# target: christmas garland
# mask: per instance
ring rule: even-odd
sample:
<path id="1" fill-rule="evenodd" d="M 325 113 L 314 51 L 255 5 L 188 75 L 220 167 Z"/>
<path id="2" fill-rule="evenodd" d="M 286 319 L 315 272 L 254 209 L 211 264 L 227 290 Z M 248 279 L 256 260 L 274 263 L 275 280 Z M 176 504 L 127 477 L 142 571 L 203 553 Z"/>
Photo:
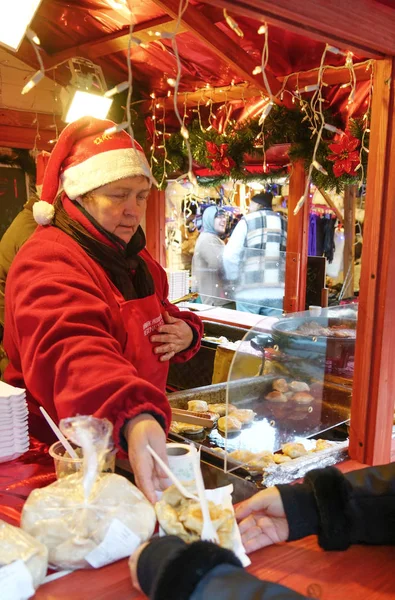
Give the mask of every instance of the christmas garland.
<path id="1" fill-rule="evenodd" d="M 234 122 L 229 122 L 224 132 L 220 133 L 213 127 L 204 127 L 200 119 L 195 119 L 188 125 L 189 139 L 194 161 L 200 167 L 213 171 L 213 175 L 198 178 L 201 185 L 217 185 L 230 178 L 244 182 L 272 180 L 287 173 L 287 168 L 259 174 L 250 174 L 246 168 L 245 157 L 252 157 L 264 161 L 263 146 L 266 152 L 271 146 L 278 144 L 291 144 L 289 155 L 291 162 L 303 159 L 308 170 L 312 157 L 315 142 L 307 115 L 300 109 L 291 110 L 281 106 L 274 106 L 266 119 L 263 128 L 259 123 L 259 118 L 249 120 L 238 125 Z M 363 139 L 363 147 L 367 149 L 369 140 L 363 121 L 350 119 L 347 132 L 342 135 L 327 130 L 320 143 L 316 157 L 324 172 L 313 169 L 312 182 L 317 186 L 340 191 L 348 184 L 359 183 L 366 173 L 367 151 L 359 151 Z M 156 150 L 153 168 L 157 181 L 162 181 L 165 167 L 167 175 L 177 176 L 186 172 L 188 163 L 185 143 L 180 133 L 173 133 L 166 141 L 166 163 L 163 157 L 163 151 Z M 325 115 L 325 122 L 334 128 L 339 128 L 340 124 L 328 111 Z"/>

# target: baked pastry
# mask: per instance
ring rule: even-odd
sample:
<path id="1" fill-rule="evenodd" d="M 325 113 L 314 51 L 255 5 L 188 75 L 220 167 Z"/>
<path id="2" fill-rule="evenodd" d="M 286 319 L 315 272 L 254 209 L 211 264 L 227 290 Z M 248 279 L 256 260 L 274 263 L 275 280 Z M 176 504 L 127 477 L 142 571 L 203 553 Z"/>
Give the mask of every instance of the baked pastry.
<path id="1" fill-rule="evenodd" d="M 198 434 L 203 432 L 204 428 L 200 425 L 189 424 L 177 421 L 172 421 L 170 427 L 170 432 L 177 434 Z"/>
<path id="2" fill-rule="evenodd" d="M 244 450 L 240 449 L 242 450 L 236 450 L 230 453 L 229 453 L 228 457 L 234 460 L 235 461 L 243 463 L 247 463 L 248 461 L 253 459 L 255 455 L 252 451 Z"/>
<path id="3" fill-rule="evenodd" d="M 313 400 L 314 402 L 314 397 L 310 394 L 306 392 L 297 392 L 292 396 L 291 400 L 299 404 L 310 404 Z"/>
<path id="4" fill-rule="evenodd" d="M 248 461 L 248 468 L 252 470 L 254 469 L 261 470 L 274 463 L 274 457 L 272 453 L 267 451 L 263 451 L 265 452 L 255 454 L 253 458 Z"/>
<path id="5" fill-rule="evenodd" d="M 282 451 L 284 455 L 288 456 L 292 459 L 294 459 L 303 456 L 307 454 L 307 452 L 305 448 L 302 443 L 294 443 L 290 442 L 292 443 L 287 443 L 283 445 L 282 446 Z"/>
<path id="6" fill-rule="evenodd" d="M 273 456 L 275 464 L 281 464 L 292 461 L 291 457 L 283 454 L 274 454 Z"/>
<path id="7" fill-rule="evenodd" d="M 208 411 L 216 413 L 220 416 L 225 416 L 226 412 L 226 403 L 218 403 L 216 404 L 209 404 L 208 407 Z M 228 413 L 230 413 L 235 410 L 235 406 L 231 404 L 228 404 Z"/>
<path id="8" fill-rule="evenodd" d="M 230 433 L 233 432 L 237 432 L 241 430 L 242 424 L 236 417 L 229 415 L 219 418 L 217 426 L 221 431 Z"/>
<path id="9" fill-rule="evenodd" d="M 208 406 L 207 402 L 203 401 L 195 400 L 196 401 L 191 400 L 193 401 L 188 401 L 188 409 L 189 411 L 198 412 L 207 412 L 208 410 Z"/>
<path id="10" fill-rule="evenodd" d="M 289 384 L 290 391 L 291 390 L 294 392 L 309 392 L 310 388 L 308 384 L 304 382 L 296 381 L 294 381 Z"/>
<path id="11" fill-rule="evenodd" d="M 288 384 L 286 380 L 284 379 L 276 379 L 273 383 L 273 390 L 278 391 L 284 393 L 288 391 Z"/>
<path id="12" fill-rule="evenodd" d="M 181 495 L 177 488 L 173 485 L 164 492 L 160 501 L 156 503 L 155 509 L 159 523 L 167 535 L 176 535 L 187 542 L 199 541 L 203 526 L 203 519 L 200 504 Z M 210 516 L 214 527 L 217 532 L 221 546 L 230 549 L 233 547 L 233 531 L 235 522 L 233 512 L 229 509 L 225 509 L 221 506 L 215 504 L 211 501 L 208 501 Z M 185 486 L 196 494 L 194 482 L 186 482 Z"/>
<path id="13" fill-rule="evenodd" d="M 316 440 L 316 445 L 314 450 L 312 451 L 316 452 L 327 449 L 333 446 L 333 444 L 326 440 L 321 439 L 317 439 L 319 440 Z"/>
<path id="14" fill-rule="evenodd" d="M 256 415 L 256 414 L 253 410 L 249 409 L 236 409 L 228 416 L 233 417 L 234 417 L 244 425 L 251 423 Z"/>
<path id="15" fill-rule="evenodd" d="M 288 401 L 288 400 L 287 396 L 279 391 L 272 391 L 265 396 L 265 399 L 271 402 L 282 403 L 284 403 Z"/>

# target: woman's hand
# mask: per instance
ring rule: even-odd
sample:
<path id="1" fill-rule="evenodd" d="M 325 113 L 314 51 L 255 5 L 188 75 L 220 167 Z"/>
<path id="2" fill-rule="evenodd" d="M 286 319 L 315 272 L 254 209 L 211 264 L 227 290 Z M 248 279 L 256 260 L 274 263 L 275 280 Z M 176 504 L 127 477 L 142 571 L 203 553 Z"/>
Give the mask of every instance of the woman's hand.
<path id="1" fill-rule="evenodd" d="M 269 545 L 286 541 L 289 536 L 289 528 L 285 513 L 283 504 L 280 493 L 275 486 L 259 492 L 236 507 L 236 518 L 239 522 L 239 527 L 245 549 L 249 553 Z"/>
<path id="2" fill-rule="evenodd" d="M 146 447 L 148 443 L 167 465 L 166 438 L 165 433 L 155 418 L 151 415 L 143 413 L 128 422 L 125 429 L 125 436 L 127 440 L 129 459 L 135 479 L 137 487 L 143 492 L 150 502 L 155 503 L 157 499 L 156 497 L 155 490 L 166 489 L 169 484 L 166 475 L 158 465 L 149 452 Z"/>
<path id="3" fill-rule="evenodd" d="M 159 343 L 159 345 L 153 349 L 155 354 L 161 354 L 160 359 L 161 363 L 167 361 L 174 357 L 175 354 L 181 352 L 189 347 L 193 340 L 193 333 L 191 328 L 183 319 L 179 319 L 171 316 L 166 311 L 164 314 L 165 325 L 160 326 L 155 334 L 150 339 L 152 343 Z"/>

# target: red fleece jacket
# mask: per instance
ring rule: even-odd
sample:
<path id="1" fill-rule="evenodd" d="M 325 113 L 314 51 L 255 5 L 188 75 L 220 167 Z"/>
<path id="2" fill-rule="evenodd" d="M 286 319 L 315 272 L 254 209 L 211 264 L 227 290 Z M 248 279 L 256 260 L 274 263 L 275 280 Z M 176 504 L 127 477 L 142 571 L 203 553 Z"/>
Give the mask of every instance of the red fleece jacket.
<path id="1" fill-rule="evenodd" d="M 120 430 L 126 421 L 143 412 L 155 413 L 167 429 L 171 419 L 170 408 L 164 392 L 140 377 L 134 366 L 123 356 L 123 349 L 128 335 L 133 333 L 125 330 L 117 300 L 124 300 L 102 268 L 67 234 L 54 227 L 39 227 L 18 253 L 8 275 L 6 290 L 6 308 L 4 345 L 10 361 L 5 376 L 7 382 L 15 386 L 26 387 L 30 414 L 30 433 L 42 441 L 51 442 L 52 438 L 38 408 L 42 405 L 55 421 L 78 414 L 90 414 L 102 418 L 107 418 L 113 423 L 115 444 L 120 445 Z M 146 262 L 153 277 L 156 292 L 170 315 L 184 319 L 198 334 L 195 346 L 175 356 L 175 362 L 186 361 L 198 351 L 203 328 L 200 319 L 192 313 L 183 312 L 167 301 L 168 287 L 165 271 L 144 249 L 140 255 Z"/>

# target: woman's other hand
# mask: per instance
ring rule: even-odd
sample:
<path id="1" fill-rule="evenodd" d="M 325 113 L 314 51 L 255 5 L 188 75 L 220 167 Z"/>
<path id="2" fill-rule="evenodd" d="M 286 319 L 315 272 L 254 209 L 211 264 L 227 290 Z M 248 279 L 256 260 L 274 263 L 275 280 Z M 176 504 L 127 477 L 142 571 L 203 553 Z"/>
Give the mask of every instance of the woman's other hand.
<path id="1" fill-rule="evenodd" d="M 286 541 L 289 536 L 289 528 L 280 493 L 275 486 L 259 492 L 236 507 L 235 511 L 243 543 L 247 553 L 253 552 L 261 548 L 277 543 Z"/>
<path id="2" fill-rule="evenodd" d="M 167 361 L 174 357 L 174 355 L 188 348 L 191 344 L 193 340 L 193 333 L 191 327 L 182 319 L 173 317 L 166 311 L 164 315 L 165 324 L 159 327 L 154 335 L 151 336 L 151 342 L 159 345 L 154 348 L 154 353 L 161 355 L 159 360 L 163 362 Z"/>
<path id="3" fill-rule="evenodd" d="M 129 460 L 133 471 L 137 487 L 143 492 L 150 502 L 155 503 L 157 499 L 156 497 L 155 490 L 167 489 L 169 483 L 166 475 L 158 465 L 149 452 L 146 447 L 148 443 L 167 465 L 166 438 L 165 433 L 160 425 L 152 415 L 143 413 L 128 422 L 125 429 L 125 435 L 128 445 Z"/>

